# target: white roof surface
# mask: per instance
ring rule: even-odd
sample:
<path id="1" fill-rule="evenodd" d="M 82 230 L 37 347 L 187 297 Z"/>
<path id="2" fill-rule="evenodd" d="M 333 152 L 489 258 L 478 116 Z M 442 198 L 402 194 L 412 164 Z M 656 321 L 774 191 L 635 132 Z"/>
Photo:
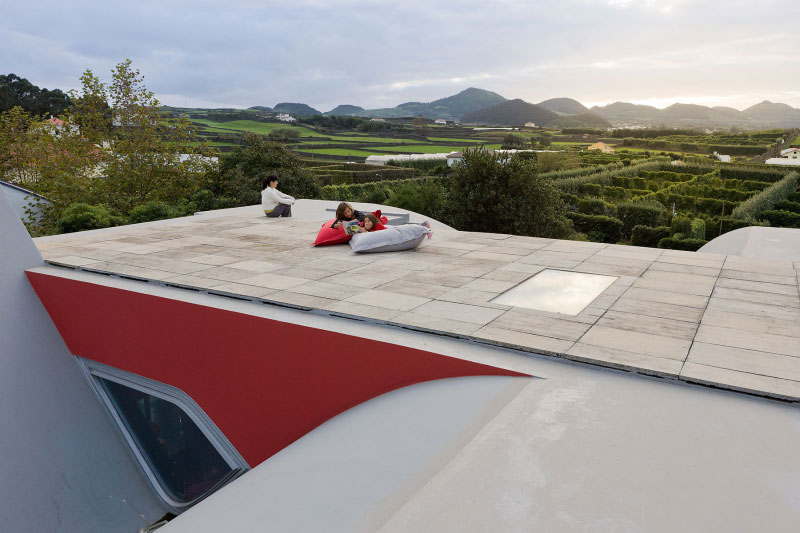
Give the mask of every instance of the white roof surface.
<path id="1" fill-rule="evenodd" d="M 353 408 L 320 427 L 162 528 L 165 533 L 214 532 L 365 532 L 648 531 L 760 531 L 792 531 L 800 519 L 800 464 L 795 457 L 800 438 L 798 408 L 750 397 L 695 387 L 676 387 L 662 381 L 520 355 L 512 351 L 443 339 L 433 341 L 433 350 L 457 350 L 460 355 L 528 372 L 542 378 L 463 378 L 427 383 L 395 391 Z"/>
<path id="2" fill-rule="evenodd" d="M 777 158 L 771 158 L 766 160 L 764 164 L 773 165 L 800 166 L 800 159 L 791 159 L 781 157 Z"/>

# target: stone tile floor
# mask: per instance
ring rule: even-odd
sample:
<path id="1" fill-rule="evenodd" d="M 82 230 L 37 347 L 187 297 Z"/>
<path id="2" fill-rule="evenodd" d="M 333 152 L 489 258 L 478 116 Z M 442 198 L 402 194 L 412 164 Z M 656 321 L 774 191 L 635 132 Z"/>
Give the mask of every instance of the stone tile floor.
<path id="1" fill-rule="evenodd" d="M 44 259 L 53 264 L 150 280 L 159 283 L 377 321 L 616 368 L 800 402 L 800 262 L 794 262 L 495 234 L 439 231 L 418 250 L 383 254 L 354 254 L 347 245 L 315 248 L 311 246 L 321 222 L 301 219 L 272 219 L 244 213 L 205 215 L 36 240 Z M 578 315 L 572 316 L 491 303 L 493 297 L 546 268 L 618 276 L 617 280 Z"/>

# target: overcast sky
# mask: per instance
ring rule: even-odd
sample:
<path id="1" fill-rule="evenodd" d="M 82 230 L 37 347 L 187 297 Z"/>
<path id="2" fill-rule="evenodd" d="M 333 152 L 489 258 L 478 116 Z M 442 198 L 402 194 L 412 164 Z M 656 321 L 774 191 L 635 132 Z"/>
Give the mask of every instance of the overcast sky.
<path id="1" fill-rule="evenodd" d="M 742 109 L 766 99 L 800 106 L 800 1 L 710 0 L 561 0 L 547 1 L 503 0 L 424 1 L 296 0 L 279 2 L 234 0 L 174 0 L 125 2 L 86 0 L 35 0 L 31 2 L 2 0 L 0 26 L 0 74 L 14 73 L 43 88 L 76 88 L 80 74 L 88 68 L 108 82 L 112 66 L 129 57 L 145 77 L 145 83 L 165 105 L 197 107 L 243 107 L 300 101 L 325 112 L 339 104 L 355 104 L 366 108 L 389 107 L 408 101 L 432 101 L 474 86 L 535 103 L 552 97 L 572 97 L 589 106 L 624 101 L 664 107 L 675 102 L 730 106 Z"/>

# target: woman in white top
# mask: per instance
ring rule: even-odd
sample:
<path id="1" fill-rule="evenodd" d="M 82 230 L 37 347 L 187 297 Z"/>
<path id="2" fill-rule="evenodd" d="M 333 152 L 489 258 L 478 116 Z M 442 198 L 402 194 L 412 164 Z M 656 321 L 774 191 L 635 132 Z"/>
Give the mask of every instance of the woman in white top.
<path id="1" fill-rule="evenodd" d="M 296 199 L 277 190 L 278 177 L 274 175 L 270 175 L 262 180 L 262 205 L 264 212 L 267 217 L 291 217 L 291 207 L 295 202 Z"/>

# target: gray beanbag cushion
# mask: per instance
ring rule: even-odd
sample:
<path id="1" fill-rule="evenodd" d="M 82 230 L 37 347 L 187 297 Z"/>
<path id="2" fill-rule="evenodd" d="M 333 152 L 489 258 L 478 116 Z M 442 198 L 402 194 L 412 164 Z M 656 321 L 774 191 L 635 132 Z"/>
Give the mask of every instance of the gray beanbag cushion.
<path id="1" fill-rule="evenodd" d="M 372 232 L 355 234 L 349 242 L 353 252 L 382 252 L 406 250 L 416 248 L 430 231 L 427 227 L 411 224 L 396 226 L 390 226 L 383 230 Z"/>

